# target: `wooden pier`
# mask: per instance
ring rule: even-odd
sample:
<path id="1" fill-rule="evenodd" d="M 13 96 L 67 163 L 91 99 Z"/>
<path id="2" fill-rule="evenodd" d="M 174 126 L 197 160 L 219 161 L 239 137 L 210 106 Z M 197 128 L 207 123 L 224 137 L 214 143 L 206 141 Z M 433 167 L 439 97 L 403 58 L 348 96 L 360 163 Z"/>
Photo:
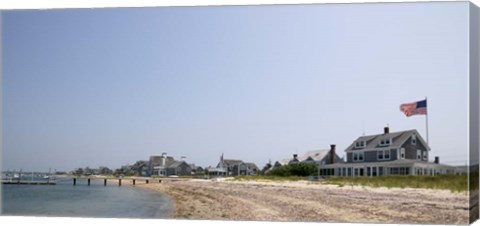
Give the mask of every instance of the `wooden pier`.
<path id="1" fill-rule="evenodd" d="M 142 178 L 105 178 L 83 177 L 70 177 L 68 178 L 58 178 L 55 180 L 40 181 L 30 180 L 6 179 L 2 179 L 2 184 L 11 184 L 34 185 L 57 185 L 57 180 L 61 182 L 64 181 L 71 180 L 73 185 L 73 186 L 82 185 L 91 186 L 94 180 L 99 180 L 103 182 L 103 186 L 107 186 L 107 184 L 117 184 L 117 186 L 122 186 L 123 181 L 126 185 L 130 185 L 134 186 L 138 184 L 161 183 L 162 181 L 161 179 L 147 178 L 146 177 Z"/>
<path id="2" fill-rule="evenodd" d="M 28 181 L 10 180 L 2 180 L 2 184 L 13 184 L 30 185 L 56 185 L 56 182 L 54 181 Z"/>
<path id="3" fill-rule="evenodd" d="M 145 178 L 100 178 L 80 177 L 73 177 L 69 179 L 71 179 L 73 183 L 73 186 L 78 186 L 76 185 L 84 184 L 85 182 L 81 183 L 80 181 L 86 181 L 87 186 L 90 186 L 94 180 L 98 180 L 103 181 L 103 186 L 107 186 L 107 184 L 112 183 L 112 184 L 117 183 L 118 186 L 122 186 L 122 182 L 127 182 L 127 184 L 132 185 L 134 186 L 140 182 L 142 184 L 149 184 L 150 182 L 154 182 L 161 183 L 162 181 L 161 179 Z"/>

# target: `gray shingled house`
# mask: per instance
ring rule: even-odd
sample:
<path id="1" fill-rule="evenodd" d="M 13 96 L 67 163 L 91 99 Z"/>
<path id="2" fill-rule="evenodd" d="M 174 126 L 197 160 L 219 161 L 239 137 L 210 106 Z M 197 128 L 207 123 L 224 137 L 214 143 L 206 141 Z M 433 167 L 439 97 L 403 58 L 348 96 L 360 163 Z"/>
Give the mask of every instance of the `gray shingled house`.
<path id="1" fill-rule="evenodd" d="M 165 169 L 166 173 L 165 177 L 166 176 L 174 175 L 181 176 L 187 176 L 192 174 L 192 170 L 189 164 L 188 164 L 184 161 L 174 161 L 167 165 Z"/>
<path id="2" fill-rule="evenodd" d="M 151 175 L 168 176 L 174 175 L 179 176 L 185 176 L 190 175 L 192 174 L 192 170 L 190 165 L 184 161 L 178 161 L 173 158 L 174 157 L 169 156 L 168 157 L 166 153 L 162 153 L 162 155 L 160 156 L 151 156 L 149 166 L 152 171 L 151 170 Z"/>
<path id="3" fill-rule="evenodd" d="M 370 176 L 393 175 L 436 175 L 441 174 L 454 173 L 454 167 L 439 163 L 439 157 L 435 157 L 435 162 L 429 162 L 429 153 L 431 149 L 421 136 L 416 130 L 410 130 L 390 133 L 389 128 L 385 126 L 384 133 L 380 134 L 359 137 L 345 150 L 347 158 L 347 162 L 343 163 L 335 163 L 329 162 L 320 166 L 320 175 L 351 176 Z"/>
<path id="4" fill-rule="evenodd" d="M 134 171 L 135 175 L 142 176 L 147 176 L 149 175 L 148 170 L 148 166 L 149 162 L 148 161 L 144 161 L 140 160 L 141 161 L 137 161 L 134 165 L 131 166 L 131 170 Z"/>
<path id="5" fill-rule="evenodd" d="M 214 169 L 218 169 L 224 172 L 228 176 L 250 175 L 257 175 L 259 171 L 259 168 L 253 163 L 246 163 L 241 160 L 225 159 L 223 159 L 223 154 L 220 159 L 220 161 Z"/>
<path id="6" fill-rule="evenodd" d="M 162 174 L 158 171 L 160 170 L 162 170 L 168 165 L 175 160 L 174 159 L 174 158 L 170 156 L 167 156 L 167 153 L 162 153 L 162 155 L 160 156 L 156 155 L 154 156 L 150 156 L 149 161 L 148 167 L 148 171 L 149 175 L 160 175 Z"/>

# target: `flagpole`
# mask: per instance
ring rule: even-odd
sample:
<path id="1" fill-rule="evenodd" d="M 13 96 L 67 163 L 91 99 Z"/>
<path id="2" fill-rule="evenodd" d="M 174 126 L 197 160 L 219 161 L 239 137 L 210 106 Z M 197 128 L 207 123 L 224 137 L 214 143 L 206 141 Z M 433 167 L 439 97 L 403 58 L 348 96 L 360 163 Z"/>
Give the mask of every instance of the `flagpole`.
<path id="1" fill-rule="evenodd" d="M 426 111 L 427 109 L 425 120 L 426 118 L 426 131 L 427 145 L 429 145 L 429 141 L 428 128 L 428 117 L 429 113 L 428 110 L 428 106 L 427 97 L 425 97 L 425 101 L 427 106 L 426 107 Z"/>

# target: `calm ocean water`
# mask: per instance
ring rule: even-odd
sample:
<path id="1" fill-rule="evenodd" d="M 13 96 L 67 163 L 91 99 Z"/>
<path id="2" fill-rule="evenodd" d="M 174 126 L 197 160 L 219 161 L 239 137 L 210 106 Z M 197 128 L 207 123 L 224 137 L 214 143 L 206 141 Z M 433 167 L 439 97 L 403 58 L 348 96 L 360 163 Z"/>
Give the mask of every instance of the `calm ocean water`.
<path id="1" fill-rule="evenodd" d="M 72 186 L 72 179 L 63 181 L 57 179 L 57 185 L 9 185 L 7 184 L 2 186 L 2 214 L 14 216 L 53 216 L 86 217 L 121 218 L 168 218 L 172 210 L 172 203 L 169 197 L 162 194 L 150 191 L 146 189 L 125 184 L 119 187 L 117 184 L 111 183 L 104 187 L 103 180 L 92 180 L 91 186 L 87 186 L 86 180 L 81 180 L 77 181 L 77 186 Z"/>

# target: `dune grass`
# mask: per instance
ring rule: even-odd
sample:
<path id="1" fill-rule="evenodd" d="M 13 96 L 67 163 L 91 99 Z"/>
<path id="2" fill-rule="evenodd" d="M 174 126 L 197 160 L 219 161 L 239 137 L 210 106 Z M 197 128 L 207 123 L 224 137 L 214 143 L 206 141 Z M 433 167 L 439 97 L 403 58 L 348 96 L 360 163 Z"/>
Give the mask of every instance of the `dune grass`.
<path id="1" fill-rule="evenodd" d="M 375 187 L 398 188 L 414 188 L 437 189 L 445 189 L 454 192 L 463 192 L 468 190 L 468 180 L 467 175 L 448 175 L 426 176 L 402 176 L 394 175 L 374 177 L 328 177 L 321 183 L 328 184 L 332 184 L 342 186 L 364 186 Z"/>
<path id="2" fill-rule="evenodd" d="M 436 189 L 442 189 L 449 190 L 453 192 L 464 192 L 468 190 L 468 179 L 466 174 L 461 175 L 448 175 L 426 176 L 405 176 L 395 175 L 372 177 L 328 177 L 319 183 L 326 184 L 338 185 L 339 187 L 350 186 L 384 187 L 389 188 L 413 188 Z M 286 181 L 293 181 L 308 180 L 308 177 L 290 176 L 238 176 L 233 179 L 235 181 L 254 181 L 263 182 Z"/>
<path id="3" fill-rule="evenodd" d="M 294 181 L 307 180 L 307 177 L 293 176 L 237 176 L 232 180 L 237 181 L 257 181 L 261 182 L 276 181 Z"/>

